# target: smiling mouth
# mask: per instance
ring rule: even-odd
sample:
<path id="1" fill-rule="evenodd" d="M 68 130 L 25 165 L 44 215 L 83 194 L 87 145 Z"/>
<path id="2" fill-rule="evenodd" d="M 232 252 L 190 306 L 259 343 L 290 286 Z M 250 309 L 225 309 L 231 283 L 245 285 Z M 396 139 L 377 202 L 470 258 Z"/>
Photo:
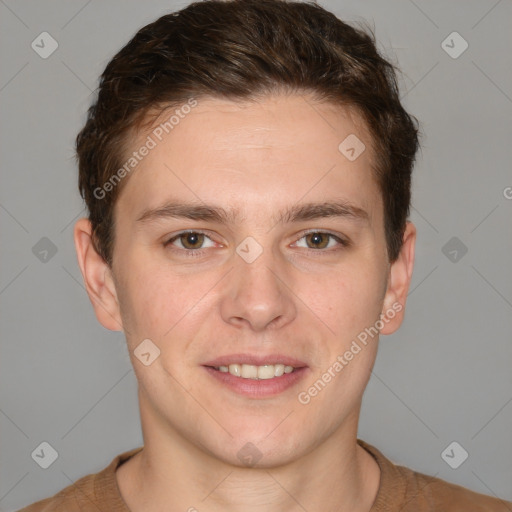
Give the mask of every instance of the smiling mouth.
<path id="1" fill-rule="evenodd" d="M 280 377 L 285 374 L 293 373 L 296 369 L 293 366 L 281 364 L 271 364 L 258 366 L 246 364 L 231 364 L 228 366 L 216 366 L 210 367 L 222 373 L 228 373 L 232 375 L 243 379 L 264 380 Z"/>

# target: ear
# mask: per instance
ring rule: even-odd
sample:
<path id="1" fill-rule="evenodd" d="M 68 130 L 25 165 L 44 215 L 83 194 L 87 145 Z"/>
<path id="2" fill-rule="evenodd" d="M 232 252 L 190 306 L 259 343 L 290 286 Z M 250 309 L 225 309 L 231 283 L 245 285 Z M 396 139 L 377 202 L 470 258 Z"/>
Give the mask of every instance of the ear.
<path id="1" fill-rule="evenodd" d="M 86 290 L 93 306 L 97 319 L 105 328 L 115 331 L 122 331 L 123 329 L 118 300 L 111 270 L 108 265 L 96 250 L 92 241 L 92 226 L 89 220 L 85 218 L 81 218 L 76 223 L 74 229 L 74 240 L 78 261 L 85 285 Z"/>
<path id="2" fill-rule="evenodd" d="M 390 265 L 387 290 L 384 298 L 382 315 L 388 318 L 383 318 L 384 327 L 380 331 L 381 334 L 391 334 L 397 330 L 402 323 L 404 317 L 406 300 L 412 276 L 415 254 L 416 228 L 411 222 L 407 222 L 403 238 L 403 242 L 398 259 Z"/>

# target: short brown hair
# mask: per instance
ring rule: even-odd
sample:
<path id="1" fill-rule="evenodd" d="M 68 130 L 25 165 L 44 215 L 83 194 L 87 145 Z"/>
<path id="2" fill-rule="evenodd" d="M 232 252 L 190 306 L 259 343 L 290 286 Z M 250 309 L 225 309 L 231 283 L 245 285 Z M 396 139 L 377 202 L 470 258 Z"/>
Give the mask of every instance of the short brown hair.
<path id="1" fill-rule="evenodd" d="M 282 0 L 208 0 L 192 3 L 181 11 L 165 15 L 140 30 L 110 61 L 101 76 L 97 100 L 89 109 L 86 124 L 77 136 L 76 147 L 79 166 L 79 188 L 88 208 L 96 250 L 111 266 L 114 241 L 114 208 L 121 186 L 110 187 L 107 194 L 102 187 L 122 166 L 130 138 L 150 111 L 160 111 L 194 98 L 207 97 L 240 100 L 282 91 L 311 93 L 320 100 L 355 108 L 369 128 L 375 157 L 375 176 L 383 197 L 386 241 L 389 260 L 394 262 L 399 254 L 410 206 L 411 174 L 418 145 L 418 123 L 401 105 L 394 66 L 379 54 L 372 31 L 353 28 L 317 4 Z"/>

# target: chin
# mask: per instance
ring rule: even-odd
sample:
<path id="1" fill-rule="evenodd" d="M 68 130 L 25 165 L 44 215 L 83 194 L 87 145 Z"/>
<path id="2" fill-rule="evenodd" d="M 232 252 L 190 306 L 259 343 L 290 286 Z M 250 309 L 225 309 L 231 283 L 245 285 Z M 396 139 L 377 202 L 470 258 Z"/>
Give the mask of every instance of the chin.
<path id="1" fill-rule="evenodd" d="M 263 469 L 277 467 L 294 461 L 300 456 L 306 443 L 304 439 L 297 439 L 284 430 L 279 432 L 281 419 L 275 422 L 263 422 L 260 428 L 234 430 L 233 426 L 230 432 L 234 437 L 224 436 L 223 442 L 217 445 L 212 452 L 215 457 L 227 463 L 241 468 L 254 467 Z M 295 426 L 295 436 L 300 431 L 299 427 Z"/>

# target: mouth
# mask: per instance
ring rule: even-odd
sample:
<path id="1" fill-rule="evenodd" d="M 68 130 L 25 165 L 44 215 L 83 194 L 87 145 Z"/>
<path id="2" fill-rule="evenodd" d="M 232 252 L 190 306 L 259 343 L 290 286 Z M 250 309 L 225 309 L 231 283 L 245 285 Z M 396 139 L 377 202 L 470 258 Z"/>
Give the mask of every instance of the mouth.
<path id="1" fill-rule="evenodd" d="M 267 356 L 254 356 L 243 354 L 236 354 L 218 358 L 203 365 L 210 375 L 218 382 L 239 394 L 253 398 L 267 398 L 281 393 L 295 385 L 306 376 L 309 369 L 305 363 L 296 359 L 281 355 Z"/>
<path id="2" fill-rule="evenodd" d="M 275 364 L 255 365 L 235 363 L 228 366 L 221 365 L 212 368 L 223 373 L 228 373 L 231 375 L 244 379 L 265 380 L 283 376 L 285 374 L 293 373 L 296 369 L 296 368 L 290 365 L 286 365 L 282 363 Z"/>

